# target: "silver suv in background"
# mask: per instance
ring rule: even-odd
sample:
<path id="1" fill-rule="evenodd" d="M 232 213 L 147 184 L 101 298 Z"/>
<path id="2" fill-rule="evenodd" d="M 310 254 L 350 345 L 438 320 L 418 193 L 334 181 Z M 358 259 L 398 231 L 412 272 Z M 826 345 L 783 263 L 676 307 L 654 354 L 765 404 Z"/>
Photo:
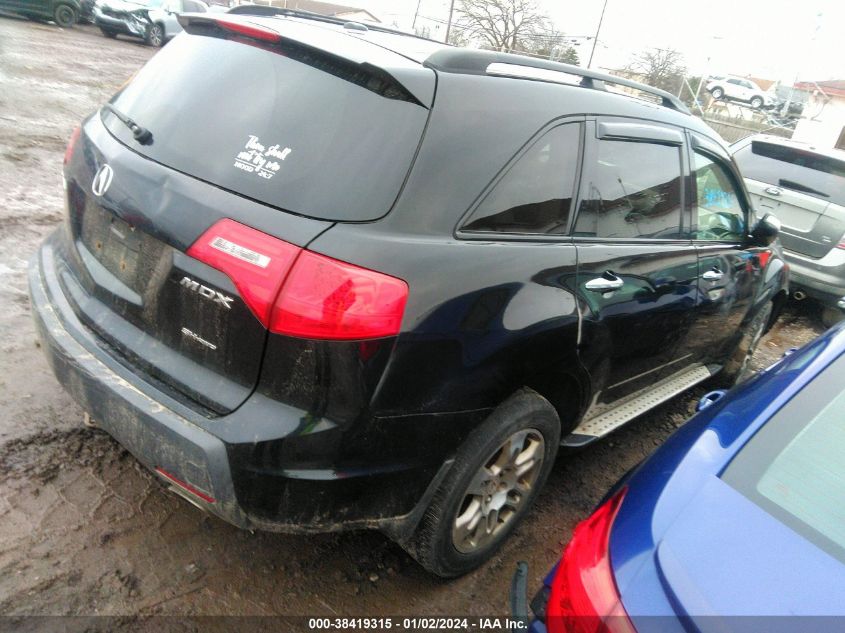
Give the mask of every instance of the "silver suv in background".
<path id="1" fill-rule="evenodd" d="M 753 108 L 758 109 L 775 105 L 775 98 L 751 80 L 737 77 L 727 76 L 723 77 L 715 77 L 705 86 L 715 100 L 723 99 L 747 103 Z"/>
<path id="2" fill-rule="evenodd" d="M 758 215 L 773 213 L 782 223 L 780 237 L 786 259 L 791 267 L 790 279 L 795 299 L 810 297 L 823 303 L 822 320 L 829 326 L 845 317 L 845 209 L 845 151 L 817 148 L 807 144 L 767 135 L 755 135 L 738 141 L 731 146 L 731 151 L 739 165 Z"/>
<path id="3" fill-rule="evenodd" d="M 208 5 L 201 0 L 96 0 L 93 10 L 93 21 L 106 37 L 114 38 L 119 34 L 143 39 L 149 46 L 160 47 L 183 30 L 177 19 L 181 13 L 205 13 L 209 11 Z"/>

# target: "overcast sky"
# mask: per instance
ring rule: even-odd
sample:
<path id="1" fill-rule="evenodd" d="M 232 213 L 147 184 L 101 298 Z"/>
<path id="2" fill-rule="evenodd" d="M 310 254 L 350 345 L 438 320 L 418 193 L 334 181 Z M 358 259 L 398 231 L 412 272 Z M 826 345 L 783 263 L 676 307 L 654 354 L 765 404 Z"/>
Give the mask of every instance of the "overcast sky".
<path id="1" fill-rule="evenodd" d="M 801 80 L 845 79 L 845 0 L 714 0 L 693 2 L 689 0 L 607 0 L 607 6 L 592 67 L 616 68 L 624 66 L 632 53 L 650 47 L 675 48 L 682 52 L 691 73 L 730 73 L 791 82 L 798 74 Z M 427 23 L 432 28 L 432 37 L 442 38 L 449 9 L 449 0 L 337 0 L 347 4 L 365 8 L 386 22 L 410 29 L 419 2 L 418 25 Z M 552 19 L 558 29 L 569 35 L 591 35 L 595 33 L 604 0 L 537 0 L 539 5 Z M 589 57 L 591 41 L 578 46 L 580 58 L 585 61 Z"/>

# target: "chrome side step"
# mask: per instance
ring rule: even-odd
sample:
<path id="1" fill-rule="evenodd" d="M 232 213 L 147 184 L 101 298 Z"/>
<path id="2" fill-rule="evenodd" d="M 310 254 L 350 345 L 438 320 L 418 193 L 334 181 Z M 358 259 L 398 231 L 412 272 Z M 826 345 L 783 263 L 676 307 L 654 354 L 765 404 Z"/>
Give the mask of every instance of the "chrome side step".
<path id="1" fill-rule="evenodd" d="M 715 366 L 712 370 L 701 364 L 691 366 L 609 406 L 603 407 L 582 421 L 572 433 L 561 440 L 561 446 L 574 448 L 584 446 L 607 435 L 634 418 L 644 413 L 695 385 L 711 377 L 719 368 Z"/>

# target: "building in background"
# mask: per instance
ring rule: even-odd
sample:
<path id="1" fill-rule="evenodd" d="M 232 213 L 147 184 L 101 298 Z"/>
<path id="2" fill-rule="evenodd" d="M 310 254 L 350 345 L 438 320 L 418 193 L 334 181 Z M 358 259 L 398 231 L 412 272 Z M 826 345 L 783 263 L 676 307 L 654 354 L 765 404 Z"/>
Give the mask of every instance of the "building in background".
<path id="1" fill-rule="evenodd" d="M 792 139 L 809 143 L 821 148 L 832 148 L 845 149 L 845 80 L 833 80 L 814 82 L 801 82 L 796 84 L 796 88 L 808 92 L 809 96 L 801 118 L 797 124 Z"/>

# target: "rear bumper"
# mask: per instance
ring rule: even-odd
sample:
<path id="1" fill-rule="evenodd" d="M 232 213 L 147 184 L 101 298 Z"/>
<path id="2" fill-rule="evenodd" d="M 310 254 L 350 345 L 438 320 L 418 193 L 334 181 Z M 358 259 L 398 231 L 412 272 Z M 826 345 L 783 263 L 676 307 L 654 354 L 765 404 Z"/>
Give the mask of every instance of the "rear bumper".
<path id="1" fill-rule="evenodd" d="M 826 304 L 834 305 L 845 296 L 845 249 L 833 248 L 823 258 L 815 259 L 802 256 L 790 251 L 784 251 L 784 256 L 790 266 L 790 279 L 793 290 L 802 290 L 808 295 Z"/>
<path id="2" fill-rule="evenodd" d="M 46 243 L 29 265 L 29 288 L 37 330 L 48 360 L 58 380 L 76 401 L 111 435 L 150 470 L 163 469 L 215 500 L 212 504 L 199 498 L 191 500 L 204 509 L 240 527 L 249 527 L 250 523 L 236 502 L 225 443 L 221 440 L 134 385 L 137 378 L 97 348 L 91 336 L 74 316 L 62 294 L 56 275 L 53 249 Z"/>
<path id="3" fill-rule="evenodd" d="M 383 455 L 355 470 L 341 468 L 327 456 L 326 463 L 311 463 L 309 468 L 275 468 L 264 471 L 247 464 L 252 452 L 298 439 L 286 429 L 298 428 L 309 413 L 255 395 L 231 415 L 207 419 L 149 384 L 102 347 L 93 334 L 77 318 L 64 295 L 59 279 L 64 267 L 53 246 L 56 237 L 47 240 L 29 265 L 29 288 L 37 330 L 50 365 L 62 386 L 111 436 L 178 493 L 202 509 L 239 527 L 290 532 L 322 532 L 356 528 L 379 528 L 398 540 L 410 535 L 452 462 L 448 459 L 437 463 L 395 465 L 386 469 Z M 196 491 L 192 494 L 174 485 L 159 469 Z M 266 500 L 260 508 L 252 501 L 256 499 Z M 268 508 L 267 498 L 279 501 Z M 326 436 L 327 443 L 338 437 Z"/>

